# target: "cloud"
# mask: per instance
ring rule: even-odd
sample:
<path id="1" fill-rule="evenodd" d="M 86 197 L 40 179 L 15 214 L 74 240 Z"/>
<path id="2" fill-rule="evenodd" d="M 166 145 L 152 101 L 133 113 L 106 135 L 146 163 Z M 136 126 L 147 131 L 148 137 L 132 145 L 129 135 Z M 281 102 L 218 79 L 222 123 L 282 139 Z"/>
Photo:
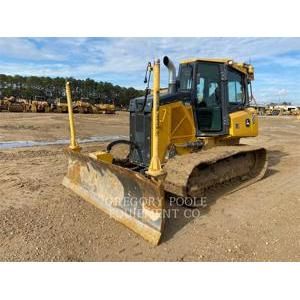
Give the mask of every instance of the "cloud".
<path id="1" fill-rule="evenodd" d="M 30 39 L 12 38 L 0 38 L 0 56 L 5 57 L 9 59 L 26 60 L 40 61 L 45 60 L 49 60 L 56 61 L 63 60 L 64 57 L 62 53 L 47 48 L 39 48 L 37 44 Z"/>
<path id="2" fill-rule="evenodd" d="M 0 73 L 28 75 L 61 76 L 71 76 L 79 78 L 93 78 L 97 80 L 110 81 L 115 84 L 143 88 L 143 78 L 147 62 L 157 57 L 170 56 L 177 63 L 182 59 L 190 57 L 225 57 L 232 58 L 238 61 L 251 61 L 255 67 L 256 73 L 254 85 L 255 92 L 258 96 L 267 95 L 271 98 L 276 96 L 277 91 L 285 89 L 288 96 L 294 101 L 300 102 L 300 77 L 298 70 L 300 66 L 300 38 L 223 38 L 218 38 L 0 38 Z M 167 73 L 166 68 L 162 68 L 162 84 L 167 85 Z"/>

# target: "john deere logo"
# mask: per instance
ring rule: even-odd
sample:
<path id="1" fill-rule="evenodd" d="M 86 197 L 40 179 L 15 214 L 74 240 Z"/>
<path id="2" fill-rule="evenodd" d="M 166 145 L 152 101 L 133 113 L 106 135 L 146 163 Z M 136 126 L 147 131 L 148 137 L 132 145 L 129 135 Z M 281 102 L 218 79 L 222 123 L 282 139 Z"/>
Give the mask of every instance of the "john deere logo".
<path id="1" fill-rule="evenodd" d="M 245 121 L 246 128 L 247 127 L 249 127 L 251 123 L 250 119 L 247 118 Z"/>

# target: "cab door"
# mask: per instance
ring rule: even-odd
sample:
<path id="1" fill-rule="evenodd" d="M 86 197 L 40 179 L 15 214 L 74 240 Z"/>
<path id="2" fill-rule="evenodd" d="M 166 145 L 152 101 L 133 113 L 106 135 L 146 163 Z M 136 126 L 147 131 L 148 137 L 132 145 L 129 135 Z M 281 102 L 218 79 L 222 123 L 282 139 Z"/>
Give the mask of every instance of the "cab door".
<path id="1" fill-rule="evenodd" d="M 226 93 L 225 88 L 226 82 L 224 74 L 221 72 L 225 71 L 223 64 L 206 62 L 198 62 L 196 66 L 195 83 L 194 91 L 195 90 L 194 100 L 195 108 L 195 116 L 197 127 L 197 136 L 213 136 L 226 134 L 228 131 L 228 115 L 225 101 Z"/>

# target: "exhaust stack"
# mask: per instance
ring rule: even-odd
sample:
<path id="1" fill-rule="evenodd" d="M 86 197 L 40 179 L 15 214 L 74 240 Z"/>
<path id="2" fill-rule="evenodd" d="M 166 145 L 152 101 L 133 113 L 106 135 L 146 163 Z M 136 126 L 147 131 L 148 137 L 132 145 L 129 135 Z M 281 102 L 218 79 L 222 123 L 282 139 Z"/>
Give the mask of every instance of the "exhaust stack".
<path id="1" fill-rule="evenodd" d="M 164 56 L 163 61 L 164 65 L 168 68 L 169 74 L 168 91 L 170 93 L 175 93 L 176 91 L 176 68 L 173 62 L 169 58 L 168 56 Z"/>

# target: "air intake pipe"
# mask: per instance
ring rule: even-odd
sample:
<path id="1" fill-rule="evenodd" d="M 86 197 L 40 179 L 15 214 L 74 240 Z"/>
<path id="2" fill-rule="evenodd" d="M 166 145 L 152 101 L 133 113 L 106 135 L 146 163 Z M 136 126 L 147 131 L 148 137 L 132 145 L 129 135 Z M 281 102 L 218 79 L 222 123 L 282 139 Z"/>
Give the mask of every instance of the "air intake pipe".
<path id="1" fill-rule="evenodd" d="M 164 56 L 163 61 L 164 65 L 168 68 L 169 75 L 168 90 L 169 93 L 175 93 L 176 91 L 176 68 L 174 64 L 169 58 L 168 56 Z"/>

